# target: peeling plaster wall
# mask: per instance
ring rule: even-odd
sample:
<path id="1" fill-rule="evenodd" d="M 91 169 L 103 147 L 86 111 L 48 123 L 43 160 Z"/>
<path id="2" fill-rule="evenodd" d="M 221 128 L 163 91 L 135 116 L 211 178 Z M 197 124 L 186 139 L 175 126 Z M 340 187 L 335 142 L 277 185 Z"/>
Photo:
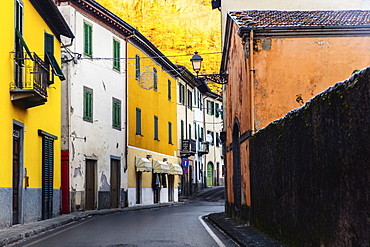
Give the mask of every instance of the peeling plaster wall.
<path id="1" fill-rule="evenodd" d="M 94 60 L 82 55 L 83 60 L 78 60 L 77 64 L 72 61 L 67 64 L 62 64 L 67 78 L 63 96 L 65 122 L 63 126 L 63 147 L 69 149 L 71 205 L 72 209 L 84 209 L 86 178 L 86 159 L 96 160 L 97 167 L 96 172 L 96 203 L 98 208 L 105 208 L 110 206 L 111 155 L 120 160 L 120 188 L 127 191 L 127 175 L 124 170 L 125 164 L 125 135 L 124 122 L 126 111 L 125 98 L 126 94 L 124 90 L 125 85 L 124 60 L 121 60 L 121 71 L 113 70 L 113 60 Z M 83 55 L 84 35 L 84 21 L 92 26 L 92 37 L 93 57 L 101 57 L 108 58 L 113 56 L 113 39 L 120 41 L 120 57 L 125 57 L 125 40 L 87 16 L 77 11 L 70 6 L 63 5 L 59 8 L 67 20 L 76 38 L 69 49 Z M 89 122 L 83 120 L 83 110 L 84 86 L 93 90 L 93 121 Z M 121 104 L 121 130 L 113 129 L 112 124 L 112 106 L 113 98 L 120 100 Z"/>

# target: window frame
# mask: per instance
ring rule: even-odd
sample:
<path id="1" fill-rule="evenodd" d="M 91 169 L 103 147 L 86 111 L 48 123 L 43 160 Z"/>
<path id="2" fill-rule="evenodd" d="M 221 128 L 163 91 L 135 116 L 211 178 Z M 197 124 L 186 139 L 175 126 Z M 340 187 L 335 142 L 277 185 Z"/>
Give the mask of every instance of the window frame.
<path id="1" fill-rule="evenodd" d="M 92 123 L 93 121 L 93 89 L 92 89 L 85 86 L 83 88 L 83 120 Z"/>
<path id="2" fill-rule="evenodd" d="M 159 124 L 158 126 L 158 116 L 154 116 L 154 140 L 155 140 L 159 141 L 158 128 Z"/>
<path id="3" fill-rule="evenodd" d="M 121 53 L 120 42 L 118 40 L 114 39 L 113 40 L 113 69 L 117 71 L 120 71 L 121 66 L 120 61 L 120 51 Z"/>
<path id="4" fill-rule="evenodd" d="M 88 57 L 92 58 L 92 31 L 92 25 L 86 22 L 84 22 L 84 55 L 88 56 Z"/>
<path id="5" fill-rule="evenodd" d="M 192 96 L 193 94 L 191 90 L 188 89 L 187 92 L 188 90 L 187 97 L 188 95 L 187 100 L 187 105 L 188 109 L 192 110 L 193 103 L 192 99 L 193 101 Z"/>
<path id="6" fill-rule="evenodd" d="M 172 139 L 172 123 L 170 122 L 168 122 L 168 142 L 169 144 L 173 144 Z"/>
<path id="7" fill-rule="evenodd" d="M 121 100 L 117 99 L 113 97 L 112 100 L 112 125 L 113 129 L 120 130 L 121 130 Z"/>
<path id="8" fill-rule="evenodd" d="M 142 136 L 141 127 L 141 110 L 140 108 L 136 108 L 136 135 L 138 135 Z"/>
<path id="9" fill-rule="evenodd" d="M 135 56 L 135 76 L 136 80 L 140 81 L 140 57 L 137 53 Z"/>

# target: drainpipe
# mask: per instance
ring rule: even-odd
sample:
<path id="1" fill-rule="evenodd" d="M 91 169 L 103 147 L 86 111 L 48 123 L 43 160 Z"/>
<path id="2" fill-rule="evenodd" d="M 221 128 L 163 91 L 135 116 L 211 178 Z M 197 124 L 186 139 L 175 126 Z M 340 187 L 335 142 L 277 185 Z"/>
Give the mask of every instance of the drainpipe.
<path id="1" fill-rule="evenodd" d="M 250 114 L 251 118 L 251 134 L 253 134 L 255 130 L 254 127 L 254 86 L 254 70 L 255 72 L 254 63 L 254 53 L 253 46 L 254 34 L 252 29 L 250 32 L 250 91 L 251 93 L 250 98 L 251 110 Z"/>

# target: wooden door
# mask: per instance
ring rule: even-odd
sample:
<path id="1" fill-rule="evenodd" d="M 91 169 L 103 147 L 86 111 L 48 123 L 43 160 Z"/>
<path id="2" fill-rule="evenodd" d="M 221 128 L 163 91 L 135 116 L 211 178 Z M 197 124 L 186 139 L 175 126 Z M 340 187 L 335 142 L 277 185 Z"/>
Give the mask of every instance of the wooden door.
<path id="1" fill-rule="evenodd" d="M 141 199 L 142 183 L 142 172 L 136 172 L 136 204 L 141 204 Z"/>
<path id="2" fill-rule="evenodd" d="M 168 200 L 171 201 L 169 202 L 174 201 L 174 175 L 170 174 L 168 176 Z"/>
<path id="3" fill-rule="evenodd" d="M 20 146 L 20 129 L 18 128 L 14 128 L 13 133 L 13 177 L 12 182 L 13 190 L 12 194 L 13 194 L 12 206 L 13 216 L 12 224 L 19 224 L 19 201 L 20 191 L 19 193 L 20 187 L 20 151 L 21 153 Z"/>
<path id="4" fill-rule="evenodd" d="M 96 161 L 87 159 L 86 162 L 86 193 L 86 199 L 85 206 L 86 210 L 93 210 L 95 209 L 96 195 Z"/>
<path id="5" fill-rule="evenodd" d="M 119 200 L 120 182 L 120 160 L 115 159 L 111 159 L 111 184 L 110 188 L 111 196 L 111 208 L 118 208 L 119 204 Z"/>

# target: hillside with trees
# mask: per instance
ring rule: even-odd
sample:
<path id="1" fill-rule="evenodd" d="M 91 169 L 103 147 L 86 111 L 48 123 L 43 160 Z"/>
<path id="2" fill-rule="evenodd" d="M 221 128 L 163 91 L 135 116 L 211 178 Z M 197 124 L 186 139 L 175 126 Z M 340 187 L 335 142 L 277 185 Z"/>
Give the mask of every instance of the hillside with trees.
<path id="1" fill-rule="evenodd" d="M 217 10 L 212 10 L 211 4 L 211 0 L 188 0 L 184 1 L 178 0 L 96 0 L 98 2 L 138 30 L 150 40 L 164 54 L 174 63 L 185 66 L 192 72 L 193 71 L 190 59 L 196 50 L 203 58 L 201 74 L 219 73 L 219 67 L 221 59 L 221 13 Z M 209 84 L 210 88 L 216 92 L 220 92 L 220 87 L 215 84 Z"/>

